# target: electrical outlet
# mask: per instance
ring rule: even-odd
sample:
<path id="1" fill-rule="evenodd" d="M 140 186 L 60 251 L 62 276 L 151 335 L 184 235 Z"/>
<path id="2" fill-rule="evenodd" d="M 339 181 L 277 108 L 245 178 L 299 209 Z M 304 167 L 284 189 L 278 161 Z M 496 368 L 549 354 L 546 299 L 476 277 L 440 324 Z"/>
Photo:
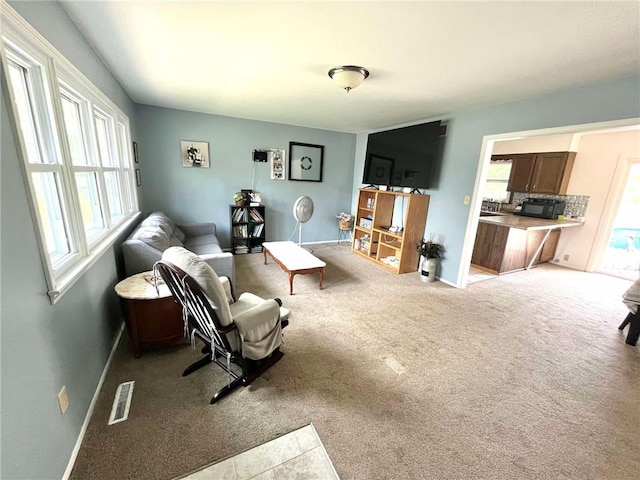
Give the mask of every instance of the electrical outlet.
<path id="1" fill-rule="evenodd" d="M 58 400 L 60 408 L 62 415 L 64 415 L 67 410 L 69 406 L 69 401 L 66 389 L 66 386 L 63 386 L 58 395 Z"/>
<path id="2" fill-rule="evenodd" d="M 570 257 L 570 255 L 569 254 L 565 254 L 563 258 L 564 261 L 569 261 Z"/>
<path id="3" fill-rule="evenodd" d="M 465 196 L 464 199 L 464 205 L 470 205 L 471 197 L 469 196 Z"/>

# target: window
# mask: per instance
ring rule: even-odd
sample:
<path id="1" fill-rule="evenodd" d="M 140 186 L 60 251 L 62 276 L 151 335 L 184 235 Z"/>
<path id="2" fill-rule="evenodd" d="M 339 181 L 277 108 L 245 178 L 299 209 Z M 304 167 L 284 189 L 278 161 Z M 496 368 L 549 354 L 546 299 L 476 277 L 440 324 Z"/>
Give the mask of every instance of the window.
<path id="1" fill-rule="evenodd" d="M 127 117 L 70 64 L 13 13 L 3 11 L 3 24 L 2 49 L 4 74 L 9 88 L 12 110 L 23 158 L 24 172 L 30 192 L 30 201 L 37 228 L 50 297 L 54 303 L 112 243 L 121 231 L 138 213 L 130 151 L 131 142 Z"/>
<path id="2" fill-rule="evenodd" d="M 492 161 L 489 166 L 487 177 L 482 193 L 483 199 L 492 201 L 507 202 L 509 201 L 510 194 L 507 189 L 512 163 L 511 161 Z"/>

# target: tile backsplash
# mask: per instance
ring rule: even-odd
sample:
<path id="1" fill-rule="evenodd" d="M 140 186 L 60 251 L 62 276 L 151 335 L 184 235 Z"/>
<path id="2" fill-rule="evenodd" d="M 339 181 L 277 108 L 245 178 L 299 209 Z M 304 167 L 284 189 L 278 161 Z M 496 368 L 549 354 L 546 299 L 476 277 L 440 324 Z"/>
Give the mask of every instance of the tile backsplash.
<path id="1" fill-rule="evenodd" d="M 528 198 L 540 198 L 562 200 L 566 202 L 565 216 L 575 217 L 585 217 L 589 201 L 590 196 L 568 195 L 554 195 L 530 193 L 513 192 L 512 195 L 510 204 L 503 204 L 503 208 L 514 208 L 519 205 Z"/>

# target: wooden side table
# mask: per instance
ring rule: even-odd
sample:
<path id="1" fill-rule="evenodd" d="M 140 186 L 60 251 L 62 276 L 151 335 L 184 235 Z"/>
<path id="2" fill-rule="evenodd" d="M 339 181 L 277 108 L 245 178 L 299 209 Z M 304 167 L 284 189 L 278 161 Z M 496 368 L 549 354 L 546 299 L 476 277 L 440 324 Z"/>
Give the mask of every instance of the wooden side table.
<path id="1" fill-rule="evenodd" d="M 168 346 L 183 338 L 183 324 L 181 307 L 176 303 L 169 289 L 159 277 L 159 295 L 153 284 L 153 272 L 149 271 L 133 275 L 115 285 L 116 294 L 122 299 L 125 306 L 127 325 L 135 357 L 139 359 L 142 346 L 148 346 L 159 347 Z"/>

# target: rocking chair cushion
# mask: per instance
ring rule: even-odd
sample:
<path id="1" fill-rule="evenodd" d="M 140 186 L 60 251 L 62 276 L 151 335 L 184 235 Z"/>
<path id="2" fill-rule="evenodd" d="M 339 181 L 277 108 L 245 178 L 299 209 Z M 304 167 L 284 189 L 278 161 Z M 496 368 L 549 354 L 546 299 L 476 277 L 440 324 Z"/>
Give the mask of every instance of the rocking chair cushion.
<path id="1" fill-rule="evenodd" d="M 242 353 L 243 357 L 255 360 L 260 360 L 280 346 L 282 338 L 280 316 L 280 308 L 276 300 L 264 300 L 250 293 L 243 293 L 235 304 L 231 306 L 235 324 L 241 337 Z"/>
<path id="2" fill-rule="evenodd" d="M 223 286 L 213 268 L 194 253 L 182 247 L 170 247 L 163 252 L 162 260 L 173 264 L 180 268 L 194 279 L 211 302 L 217 309 L 216 313 L 222 326 L 229 326 L 233 321 L 227 295 Z"/>

